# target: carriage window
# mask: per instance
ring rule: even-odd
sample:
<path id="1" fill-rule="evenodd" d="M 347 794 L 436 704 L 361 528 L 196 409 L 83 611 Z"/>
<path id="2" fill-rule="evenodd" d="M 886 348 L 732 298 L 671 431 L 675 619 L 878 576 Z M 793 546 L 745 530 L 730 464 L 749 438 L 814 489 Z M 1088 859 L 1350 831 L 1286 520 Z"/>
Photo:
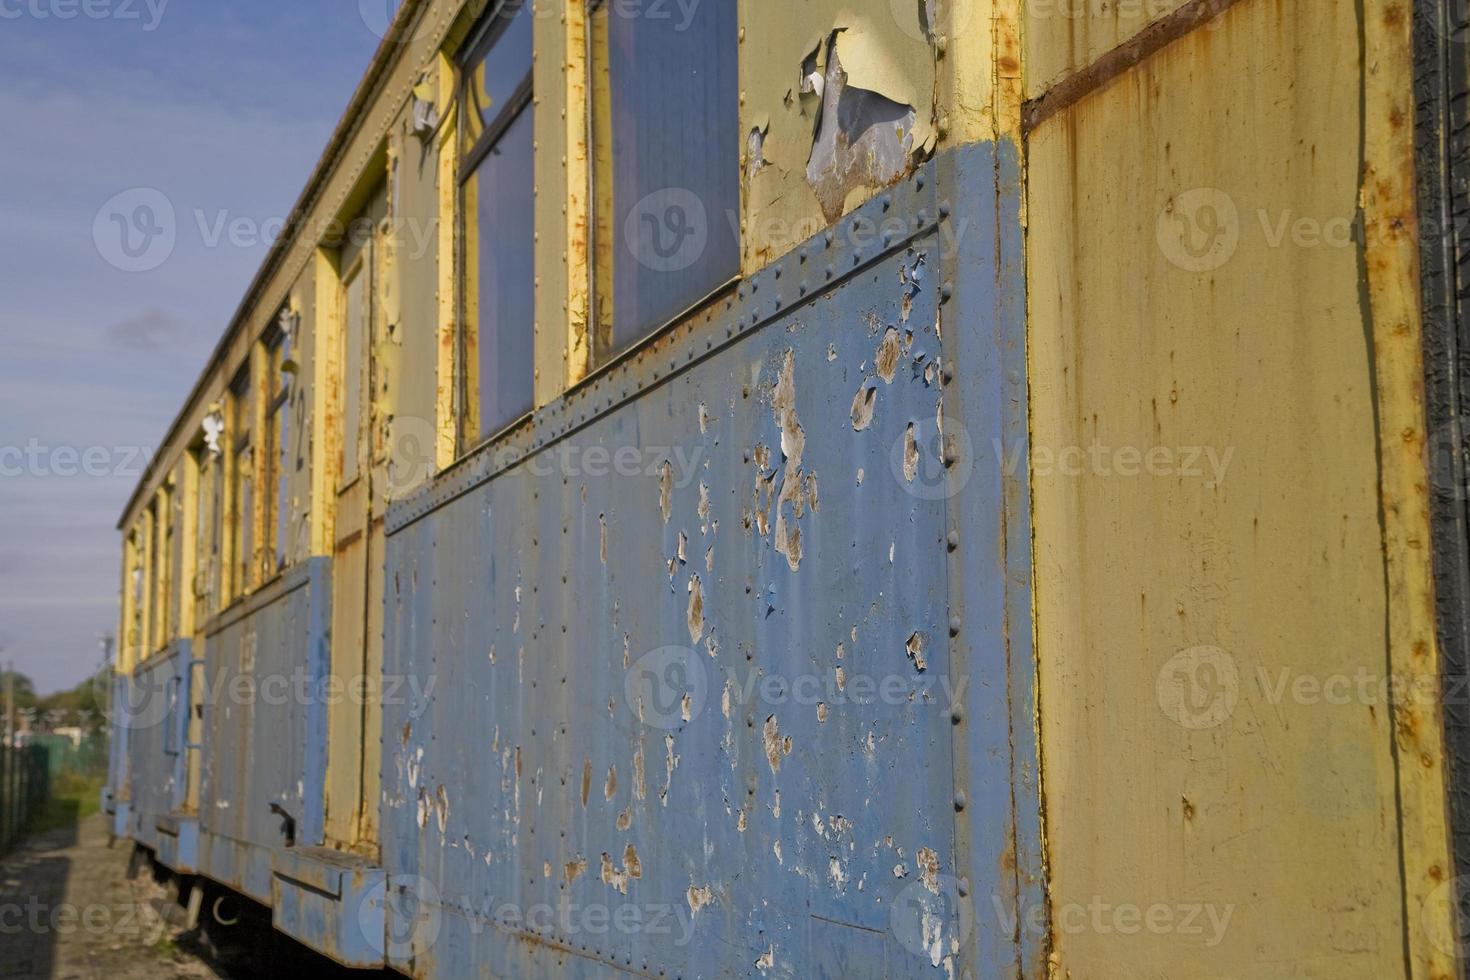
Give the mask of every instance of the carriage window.
<path id="1" fill-rule="evenodd" d="M 146 640 L 144 632 L 145 578 L 143 551 L 139 532 L 136 528 L 131 534 L 128 543 L 129 571 L 129 592 L 130 596 L 128 625 L 125 640 L 127 651 L 126 661 L 131 668 L 140 659 L 138 651 L 145 646 Z"/>
<path id="2" fill-rule="evenodd" d="M 236 377 L 231 387 L 232 421 L 229 431 L 231 446 L 231 472 L 230 517 L 228 525 L 233 535 L 233 549 L 230 593 L 232 598 L 243 596 L 250 586 L 251 557 L 253 550 L 254 479 L 251 435 L 254 407 L 248 361 Z"/>
<path id="3" fill-rule="evenodd" d="M 367 266 L 367 256 L 364 252 L 348 271 L 343 287 L 344 325 L 342 337 L 342 406 L 343 432 L 341 445 L 340 488 L 351 484 L 359 477 L 362 428 L 362 388 L 363 354 L 369 309 L 367 291 L 370 275 Z"/>
<path id="4" fill-rule="evenodd" d="M 160 608 L 158 618 L 160 633 L 155 636 L 155 646 L 162 647 L 176 635 L 176 605 L 174 595 L 177 579 L 176 525 L 177 521 L 176 504 L 178 499 L 173 482 L 169 480 L 160 492 L 159 515 L 162 525 L 162 555 L 158 572 Z"/>
<path id="5" fill-rule="evenodd" d="M 702 3 L 687 17 L 629 16 L 616 0 L 595 2 L 591 16 L 594 281 L 597 356 L 603 360 L 624 350 L 693 307 L 739 275 L 740 159 L 736 3 Z"/>
<path id="6" fill-rule="evenodd" d="M 215 529 L 219 525 L 220 502 L 222 494 L 218 458 L 208 446 L 201 443 L 192 450 L 197 474 L 196 489 L 195 526 L 193 530 L 194 578 L 190 585 L 189 600 L 194 602 L 195 621 L 202 623 L 213 610 L 208 599 L 215 596 L 216 602 L 219 568 L 219 544 Z"/>
<path id="7" fill-rule="evenodd" d="M 264 451 L 267 473 L 262 491 L 265 495 L 266 532 L 269 537 L 269 544 L 264 550 L 266 566 L 263 573 L 268 577 L 285 568 L 288 560 L 287 546 L 292 510 L 289 494 L 289 484 L 291 469 L 289 458 L 289 404 L 296 367 L 292 360 L 291 337 L 283 325 L 288 322 L 289 313 L 283 313 L 267 340 L 267 383 L 270 387 L 267 408 Z"/>
<path id="8" fill-rule="evenodd" d="M 160 564 L 159 557 L 159 525 L 156 499 L 148 508 L 145 525 L 147 533 L 147 554 L 146 571 L 148 592 L 146 629 L 142 652 L 144 657 L 151 653 L 158 641 L 159 633 L 158 625 Z"/>
<path id="9" fill-rule="evenodd" d="M 528 3 L 505 0 L 479 28 L 462 58 L 464 119 L 460 167 L 463 256 L 461 337 L 462 391 L 462 444 L 469 445 L 497 432 L 532 409 L 534 397 L 534 209 L 532 75 L 532 18 Z"/>

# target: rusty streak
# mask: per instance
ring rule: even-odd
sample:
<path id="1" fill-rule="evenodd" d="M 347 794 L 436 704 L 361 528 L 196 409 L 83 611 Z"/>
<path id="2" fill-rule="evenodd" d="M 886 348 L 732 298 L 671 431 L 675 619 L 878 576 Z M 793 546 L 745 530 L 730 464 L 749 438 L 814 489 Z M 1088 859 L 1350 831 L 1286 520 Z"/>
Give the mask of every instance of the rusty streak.
<path id="1" fill-rule="evenodd" d="M 1049 118 L 1069 108 L 1152 56 L 1160 50 L 1233 7 L 1240 0 L 1190 0 L 1172 13 L 1144 28 L 1132 38 L 1103 55 L 1094 62 L 1063 79 L 1040 96 L 1024 103 L 1022 115 L 1022 130 L 1028 135 Z"/>

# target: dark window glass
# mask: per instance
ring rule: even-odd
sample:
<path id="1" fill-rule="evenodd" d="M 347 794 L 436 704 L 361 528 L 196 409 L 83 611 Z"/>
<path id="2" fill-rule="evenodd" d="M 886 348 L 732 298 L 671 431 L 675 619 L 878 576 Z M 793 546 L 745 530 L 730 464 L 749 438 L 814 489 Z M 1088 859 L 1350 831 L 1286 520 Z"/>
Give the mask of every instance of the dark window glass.
<path id="1" fill-rule="evenodd" d="M 233 423 L 230 437 L 233 443 L 231 508 L 231 519 L 234 535 L 233 571 L 231 577 L 231 596 L 243 596 L 251 586 L 251 569 L 254 546 L 254 480 L 251 429 L 254 419 L 253 391 L 250 381 L 250 370 L 248 362 L 232 383 Z"/>
<path id="2" fill-rule="evenodd" d="M 463 443 L 471 443 L 499 431 L 534 407 L 534 204 L 531 15 L 521 4 L 505 4 L 494 13 L 473 45 L 465 74 L 467 121 L 461 169 L 464 261 L 462 361 L 464 365 Z"/>
<path id="3" fill-rule="evenodd" d="M 267 566 L 262 573 L 268 577 L 286 566 L 288 557 L 288 537 L 292 512 L 289 496 L 290 465 L 289 456 L 289 405 L 295 366 L 292 358 L 290 333 L 279 327 L 269 340 L 267 379 L 271 386 L 271 397 L 267 407 L 266 448 L 267 479 L 263 492 L 268 495 L 265 508 L 268 532 L 272 545 L 266 552 Z"/>
<path id="4" fill-rule="evenodd" d="M 534 367 L 533 342 L 534 314 L 533 164 L 532 113 L 528 106 L 521 111 L 466 184 L 466 196 L 475 201 L 478 312 L 476 337 L 480 410 L 480 436 L 491 434 L 532 408 Z"/>
<path id="5" fill-rule="evenodd" d="M 597 253 L 599 344 L 603 355 L 619 352 L 684 312 L 739 274 L 740 142 L 739 138 L 737 5 L 733 2 L 699 3 L 688 16 L 628 16 L 611 0 L 593 12 L 595 165 L 612 171 L 596 175 Z"/>
<path id="6" fill-rule="evenodd" d="M 471 107 L 469 122 L 471 138 L 478 138 L 516 99 L 523 85 L 528 82 L 532 69 L 532 17 L 527 4 L 508 3 L 495 13 L 484 25 L 466 71 L 468 81 L 466 95 Z"/>

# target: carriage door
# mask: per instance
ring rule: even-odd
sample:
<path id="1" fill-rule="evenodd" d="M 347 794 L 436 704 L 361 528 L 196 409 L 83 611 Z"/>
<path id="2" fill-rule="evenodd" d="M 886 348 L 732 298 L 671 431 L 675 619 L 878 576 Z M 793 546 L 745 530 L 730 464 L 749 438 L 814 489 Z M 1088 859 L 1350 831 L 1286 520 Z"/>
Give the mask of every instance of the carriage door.
<path id="1" fill-rule="evenodd" d="M 372 853 L 377 843 L 377 774 L 376 699 L 381 670 L 381 563 L 383 552 L 383 509 L 378 502 L 381 440 L 373 437 L 381 425 L 375 352 L 382 332 L 381 296 L 386 189 L 378 191 L 360 216 L 348 224 L 340 262 L 337 428 L 340 453 L 337 470 L 332 582 L 332 687 L 328 692 L 328 757 L 324 831 L 329 845 Z"/>

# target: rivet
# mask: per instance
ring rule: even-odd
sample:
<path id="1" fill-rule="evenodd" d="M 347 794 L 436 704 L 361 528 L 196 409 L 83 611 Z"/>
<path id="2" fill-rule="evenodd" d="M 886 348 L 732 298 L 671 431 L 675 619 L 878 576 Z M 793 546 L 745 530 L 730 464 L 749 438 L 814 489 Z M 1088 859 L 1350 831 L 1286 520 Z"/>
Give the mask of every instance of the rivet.
<path id="1" fill-rule="evenodd" d="M 954 706 L 951 711 L 951 721 L 953 725 L 960 725 L 963 721 L 963 710 L 958 706 Z"/>
<path id="2" fill-rule="evenodd" d="M 957 636 L 961 630 L 961 619 L 957 616 L 952 616 L 949 623 L 950 636 Z"/>
<path id="3" fill-rule="evenodd" d="M 943 302 L 947 302 L 953 297 L 953 287 L 951 282 L 945 282 L 941 288 L 941 299 Z"/>
<path id="4" fill-rule="evenodd" d="M 970 891 L 970 885 L 967 877 L 962 877 L 957 882 L 957 892 L 960 897 L 965 897 L 969 895 Z"/>
<path id="5" fill-rule="evenodd" d="M 960 541 L 958 532 L 952 530 L 948 535 L 947 542 L 948 550 L 952 552 L 956 550 L 959 546 Z"/>
<path id="6" fill-rule="evenodd" d="M 921 209 L 918 213 L 918 222 L 921 227 L 929 224 L 929 212 L 925 209 Z"/>
<path id="7" fill-rule="evenodd" d="M 962 811 L 966 808 L 967 802 L 965 791 L 961 790 L 955 793 L 954 800 L 954 807 L 956 811 Z"/>
<path id="8" fill-rule="evenodd" d="M 947 219 L 951 212 L 950 204 L 947 200 L 939 205 L 939 215 L 941 220 Z"/>

